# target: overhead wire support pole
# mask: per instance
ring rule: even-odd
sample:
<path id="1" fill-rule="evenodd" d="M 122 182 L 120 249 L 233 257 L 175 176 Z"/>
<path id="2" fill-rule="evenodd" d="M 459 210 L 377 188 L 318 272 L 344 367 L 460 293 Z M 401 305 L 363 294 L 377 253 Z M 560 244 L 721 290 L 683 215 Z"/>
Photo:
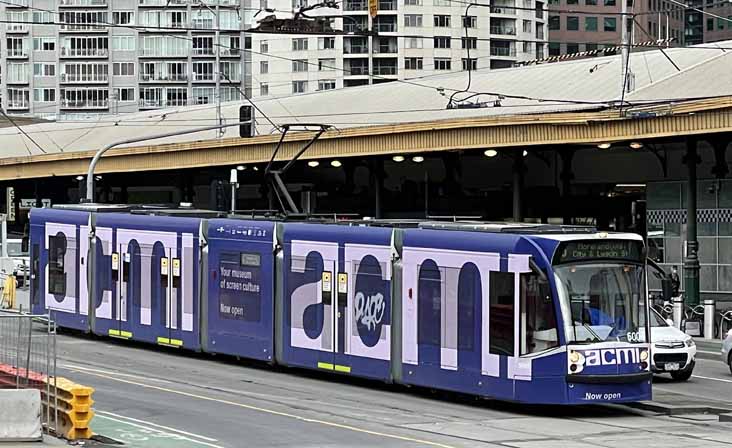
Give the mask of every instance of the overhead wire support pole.
<path id="1" fill-rule="evenodd" d="M 247 121 L 199 128 L 154 135 L 123 140 L 112 143 L 104 147 L 97 151 L 89 165 L 86 181 L 86 197 L 85 202 L 94 202 L 94 174 L 96 166 L 107 151 L 121 145 L 136 143 L 145 141 L 203 132 L 222 129 L 222 128 L 238 126 L 250 123 Z"/>

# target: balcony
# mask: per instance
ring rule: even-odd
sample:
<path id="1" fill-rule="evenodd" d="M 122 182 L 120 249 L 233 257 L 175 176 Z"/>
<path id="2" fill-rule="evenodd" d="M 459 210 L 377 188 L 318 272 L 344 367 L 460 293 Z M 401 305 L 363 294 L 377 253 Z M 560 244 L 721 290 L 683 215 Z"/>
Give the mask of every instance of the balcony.
<path id="1" fill-rule="evenodd" d="M 397 67 L 395 66 L 375 66 L 373 70 L 373 75 L 382 76 L 392 76 L 397 74 Z"/>
<path id="2" fill-rule="evenodd" d="M 238 48 L 220 48 L 220 57 L 239 57 L 242 51 Z"/>
<path id="3" fill-rule="evenodd" d="M 369 51 L 368 46 L 360 46 L 352 45 L 350 46 L 344 46 L 344 54 L 367 54 Z"/>
<path id="4" fill-rule="evenodd" d="M 139 78 L 141 82 L 187 82 L 188 78 L 187 74 L 180 73 L 178 74 L 152 73 L 144 73 L 140 74 Z"/>
<path id="5" fill-rule="evenodd" d="M 394 0 L 380 0 L 378 3 L 378 10 L 379 12 L 384 11 L 396 11 L 397 9 L 397 2 Z"/>
<path id="6" fill-rule="evenodd" d="M 498 14 L 515 16 L 517 11 L 515 7 L 515 3 L 512 1 L 498 1 L 492 3 L 490 10 L 491 14 Z"/>
<path id="7" fill-rule="evenodd" d="M 109 78 L 108 74 L 85 74 L 65 73 L 60 74 L 60 79 L 62 83 L 107 83 Z"/>
<path id="8" fill-rule="evenodd" d="M 491 56 L 506 57 L 514 57 L 516 56 L 516 52 L 515 48 L 501 47 L 492 47 L 491 46 L 490 51 Z"/>
<path id="9" fill-rule="evenodd" d="M 28 0 L 8 0 L 4 2 L 5 6 L 11 8 L 26 8 L 30 5 Z"/>
<path id="10" fill-rule="evenodd" d="M 107 99 L 91 100 L 80 100 L 64 99 L 62 98 L 60 103 L 61 109 L 107 109 L 109 105 L 109 101 Z"/>
<path id="11" fill-rule="evenodd" d="M 194 71 L 193 75 L 193 79 L 191 79 L 195 82 L 214 82 L 215 80 L 215 75 L 212 73 L 195 73 Z"/>
<path id="12" fill-rule="evenodd" d="M 168 107 L 187 106 L 188 104 L 187 99 L 170 99 L 166 100 L 162 99 L 139 99 L 139 107 L 142 109 L 155 109 Z"/>
<path id="13" fill-rule="evenodd" d="M 28 56 L 28 50 L 24 48 L 8 48 L 6 51 L 6 57 L 9 58 L 27 58 Z"/>
<path id="14" fill-rule="evenodd" d="M 9 99 L 7 102 L 6 108 L 9 110 L 22 110 L 29 109 L 29 101 L 26 99 L 20 100 L 22 99 Z"/>
<path id="15" fill-rule="evenodd" d="M 379 23 L 374 23 L 373 26 L 374 30 L 378 32 L 379 33 L 392 33 L 397 32 L 397 24 L 395 23 L 385 22 L 387 23 L 377 22 Z"/>
<path id="16" fill-rule="evenodd" d="M 141 7 L 160 7 L 181 6 L 185 7 L 191 1 L 183 0 L 138 0 L 138 5 Z"/>
<path id="17" fill-rule="evenodd" d="M 345 11 L 367 11 L 368 5 L 366 1 L 358 0 L 347 0 L 344 2 L 343 9 Z"/>
<path id="18" fill-rule="evenodd" d="M 104 7 L 106 8 L 108 4 L 107 0 L 60 0 L 59 5 L 62 7 Z"/>
<path id="19" fill-rule="evenodd" d="M 29 25 L 25 23 L 7 23 L 6 26 L 6 32 L 9 33 L 28 33 L 29 29 Z"/>
<path id="20" fill-rule="evenodd" d="M 491 26 L 490 29 L 490 33 L 492 34 L 505 35 L 515 36 L 516 34 L 516 30 L 514 27 L 510 26 Z"/>
<path id="21" fill-rule="evenodd" d="M 362 67 L 357 66 L 355 67 L 350 67 L 345 73 L 346 76 L 365 76 L 369 75 L 369 71 L 368 67 Z"/>
<path id="22" fill-rule="evenodd" d="M 63 23 L 59 26 L 59 30 L 65 32 L 107 32 L 108 30 L 107 26 L 94 24 L 84 23 Z"/>
<path id="23" fill-rule="evenodd" d="M 215 54 L 214 49 L 211 47 L 205 47 L 201 48 L 193 48 L 192 51 L 193 56 L 214 56 Z"/>
<path id="24" fill-rule="evenodd" d="M 108 48 L 75 48 L 61 47 L 61 57 L 98 57 L 103 58 L 108 57 L 109 53 Z"/>

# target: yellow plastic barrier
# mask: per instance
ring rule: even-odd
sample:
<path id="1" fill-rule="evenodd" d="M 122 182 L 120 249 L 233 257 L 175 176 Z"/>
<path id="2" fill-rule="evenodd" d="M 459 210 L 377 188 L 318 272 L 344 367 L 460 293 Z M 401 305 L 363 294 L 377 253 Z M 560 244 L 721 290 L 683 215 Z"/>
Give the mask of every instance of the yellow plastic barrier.
<path id="1" fill-rule="evenodd" d="M 93 435 L 90 424 L 94 414 L 92 407 L 93 401 L 92 396 L 94 389 L 90 387 L 77 384 L 65 378 L 56 377 L 56 395 L 53 395 L 53 379 L 48 379 L 51 383 L 51 396 L 47 397 L 44 389 L 42 393 L 44 408 L 44 418 L 48 409 L 52 422 L 56 415 L 58 416 L 56 427 L 56 434 L 69 440 L 88 439 Z"/>

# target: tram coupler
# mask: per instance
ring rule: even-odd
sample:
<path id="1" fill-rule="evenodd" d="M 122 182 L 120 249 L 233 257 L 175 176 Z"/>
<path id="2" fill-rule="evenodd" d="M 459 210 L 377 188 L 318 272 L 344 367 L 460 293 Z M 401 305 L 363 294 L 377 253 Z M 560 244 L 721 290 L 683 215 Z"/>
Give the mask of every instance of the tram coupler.
<path id="1" fill-rule="evenodd" d="M 682 322 L 683 318 L 683 296 L 672 297 L 673 313 L 673 321 L 674 325 L 677 329 L 681 329 Z"/>
<path id="2" fill-rule="evenodd" d="M 715 337 L 714 332 L 714 323 L 716 307 L 716 302 L 712 299 L 706 299 L 703 301 L 704 309 L 704 338 L 708 339 L 712 339 Z"/>

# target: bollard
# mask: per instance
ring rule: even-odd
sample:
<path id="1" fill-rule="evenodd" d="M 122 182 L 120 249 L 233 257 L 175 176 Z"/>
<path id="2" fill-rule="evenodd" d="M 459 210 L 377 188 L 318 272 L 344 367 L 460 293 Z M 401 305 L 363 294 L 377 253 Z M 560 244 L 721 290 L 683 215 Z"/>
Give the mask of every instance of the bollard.
<path id="1" fill-rule="evenodd" d="M 681 329 L 681 327 L 683 316 L 683 296 L 672 297 L 673 311 L 673 317 L 674 325 L 677 329 Z"/>
<path id="2" fill-rule="evenodd" d="M 709 339 L 714 339 L 714 330 L 715 308 L 715 300 L 711 299 L 706 299 L 703 301 L 704 309 L 704 338 Z"/>

